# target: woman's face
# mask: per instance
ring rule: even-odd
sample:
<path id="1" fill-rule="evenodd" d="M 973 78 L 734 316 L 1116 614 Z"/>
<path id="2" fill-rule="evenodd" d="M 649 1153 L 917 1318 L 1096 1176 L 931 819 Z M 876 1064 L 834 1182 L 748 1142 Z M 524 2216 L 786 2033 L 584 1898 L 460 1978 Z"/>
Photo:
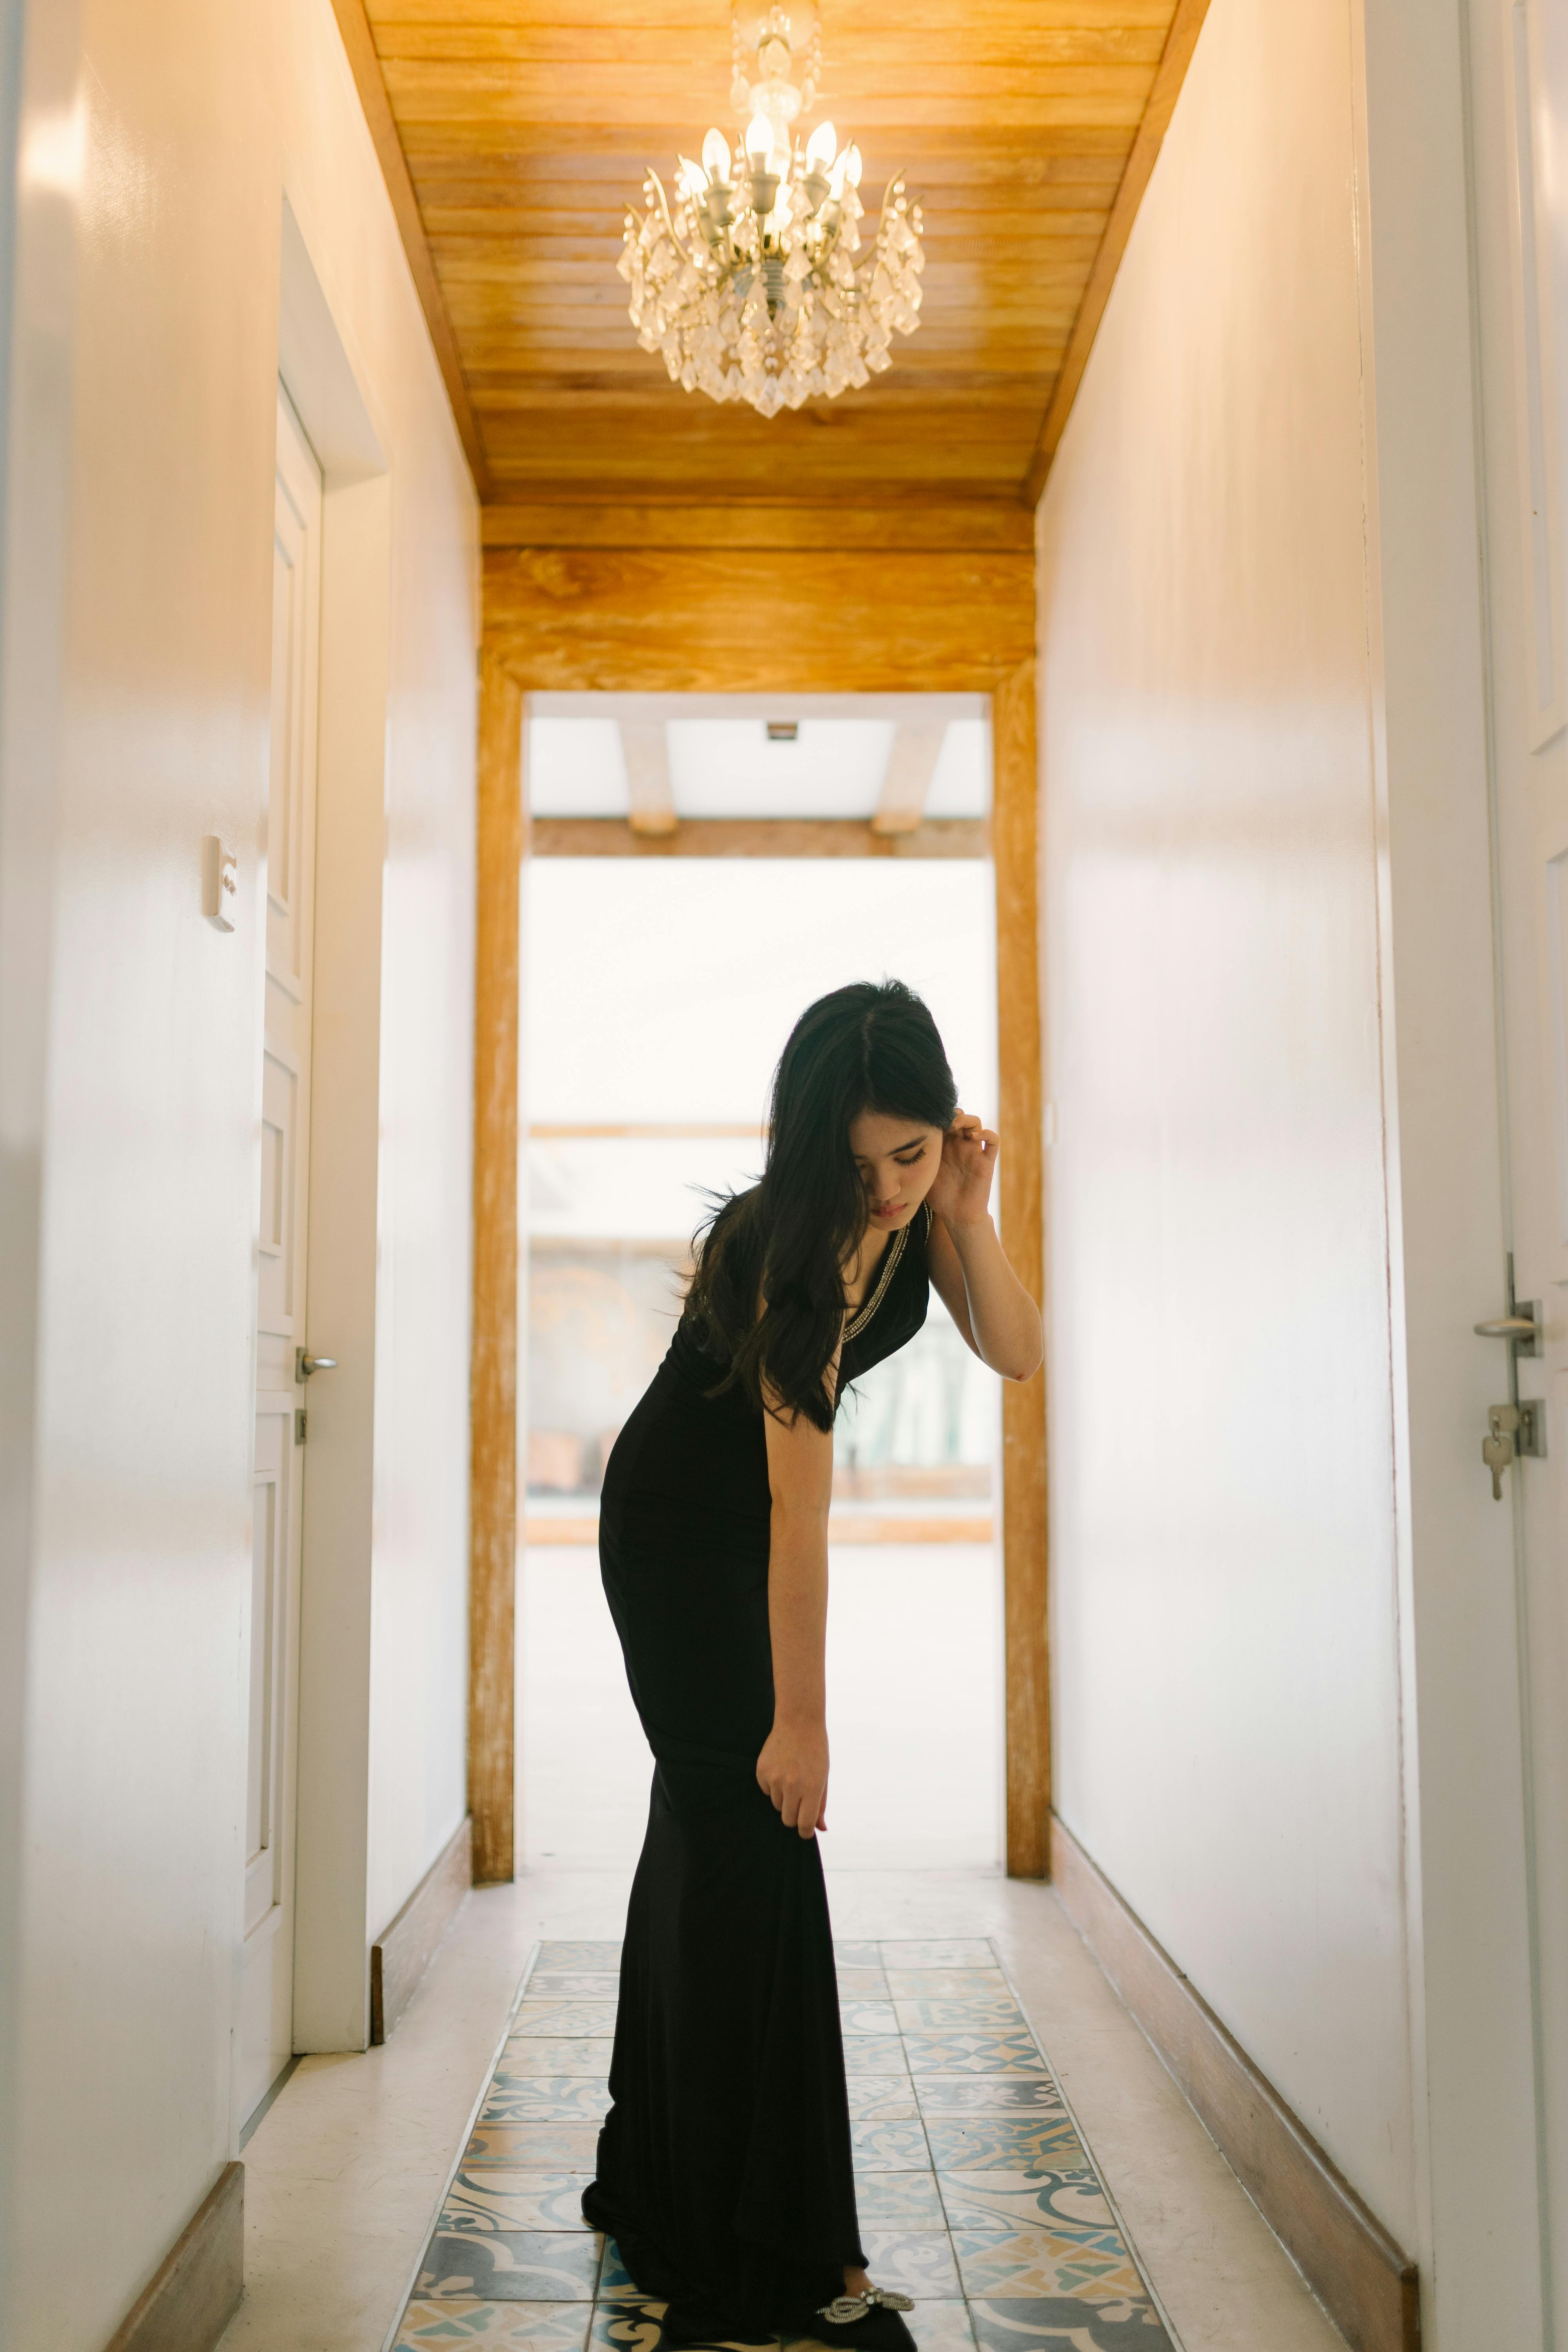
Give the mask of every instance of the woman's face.
<path id="1" fill-rule="evenodd" d="M 942 1160 L 942 1130 L 910 1118 L 868 1111 L 858 1115 L 849 1125 L 849 1141 L 867 1196 L 868 1221 L 871 1226 L 888 1232 L 908 1223 L 934 1182 Z"/>

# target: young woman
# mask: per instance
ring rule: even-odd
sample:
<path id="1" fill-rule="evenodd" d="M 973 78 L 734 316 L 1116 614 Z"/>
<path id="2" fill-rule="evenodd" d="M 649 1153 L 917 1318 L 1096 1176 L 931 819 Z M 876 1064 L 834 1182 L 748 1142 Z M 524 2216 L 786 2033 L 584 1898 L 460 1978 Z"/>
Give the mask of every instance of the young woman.
<path id="1" fill-rule="evenodd" d="M 663 2348 L 792 2331 L 879 2352 L 909 2352 L 908 2299 L 872 2285 L 859 2239 L 831 1932 L 816 1832 L 827 1827 L 824 1662 L 834 1412 L 847 1383 L 908 1341 L 923 1323 L 932 1282 L 973 1352 L 1005 1378 L 1028 1379 L 1042 1360 L 1040 1314 L 1007 1265 L 987 1210 L 998 1139 L 957 1109 L 954 1083 L 931 1013 L 908 988 L 890 982 L 845 987 L 810 1006 L 790 1035 L 773 1083 L 770 1142 L 762 1183 L 723 1202 L 705 1232 L 680 1325 L 665 1362 L 617 1440 L 606 1468 L 600 1518 L 602 1573 L 636 1704 L 656 1759 L 648 1827 L 628 1906 L 607 2116 L 584 2215 L 614 2237 L 637 2289 L 668 2301 Z"/>

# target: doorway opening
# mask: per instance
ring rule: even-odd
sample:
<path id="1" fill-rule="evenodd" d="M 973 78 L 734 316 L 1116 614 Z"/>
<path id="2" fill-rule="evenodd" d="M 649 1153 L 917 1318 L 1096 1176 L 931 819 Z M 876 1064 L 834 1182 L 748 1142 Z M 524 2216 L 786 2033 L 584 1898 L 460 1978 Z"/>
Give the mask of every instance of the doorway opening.
<path id="1" fill-rule="evenodd" d="M 996 1120 L 996 993 L 988 699 L 976 696 L 763 698 L 577 695 L 533 698 L 525 760 L 532 831 L 523 926 L 527 1144 L 521 1210 L 530 1261 L 518 1664 L 520 1863 L 629 1868 L 642 1840 L 650 1766 L 596 1572 L 597 1495 L 607 1451 L 669 1344 L 706 1205 L 760 1172 L 768 1079 L 792 1024 L 812 999 L 851 980 L 900 976 L 926 997 L 944 1037 L 964 1108 Z M 836 1436 L 828 1668 L 835 1779 L 824 1860 L 830 1868 L 1000 1867 L 1003 1846 L 1003 1686 L 998 1382 L 970 1355 L 934 1293 L 925 1330 L 847 1399 Z"/>

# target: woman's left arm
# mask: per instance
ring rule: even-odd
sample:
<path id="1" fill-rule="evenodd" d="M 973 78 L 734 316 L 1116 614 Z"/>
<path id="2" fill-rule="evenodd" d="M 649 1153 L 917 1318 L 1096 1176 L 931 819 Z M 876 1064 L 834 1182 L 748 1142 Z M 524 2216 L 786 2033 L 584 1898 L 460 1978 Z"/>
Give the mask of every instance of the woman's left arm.
<path id="1" fill-rule="evenodd" d="M 1005 1378 L 1025 1381 L 1039 1368 L 1044 1356 L 1040 1309 L 1011 1269 L 987 1207 L 999 1148 L 997 1135 L 983 1128 L 978 1118 L 960 1112 L 944 1138 L 942 1166 L 929 1197 L 934 1218 L 929 1243 L 930 1276 L 965 1339 L 980 1359 Z"/>

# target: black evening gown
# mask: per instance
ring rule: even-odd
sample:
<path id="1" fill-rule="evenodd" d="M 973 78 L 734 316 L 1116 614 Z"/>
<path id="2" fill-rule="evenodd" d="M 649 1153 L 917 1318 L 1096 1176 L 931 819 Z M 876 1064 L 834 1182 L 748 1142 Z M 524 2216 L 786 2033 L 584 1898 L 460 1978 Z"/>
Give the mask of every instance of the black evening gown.
<path id="1" fill-rule="evenodd" d="M 583 2200 L 585 2217 L 615 2236 L 636 2287 L 668 2301 L 667 2342 L 756 2337 L 809 2326 L 810 2315 L 842 2293 L 844 2265 L 861 2263 L 835 1964 L 819 1844 L 785 1827 L 754 1775 L 773 1710 L 767 1591 L 771 1501 L 762 1412 L 737 1388 L 710 1394 L 723 1373 L 683 1322 L 655 1380 L 620 1433 L 606 1466 L 599 1522 L 602 1573 L 636 1705 L 656 1760 L 647 1829 L 629 1901 L 609 2087 L 612 2105 L 598 2140 L 596 2179 Z M 928 1312 L 928 1210 L 890 1238 L 874 1289 L 846 1328 L 839 1387 L 911 1339 Z"/>

